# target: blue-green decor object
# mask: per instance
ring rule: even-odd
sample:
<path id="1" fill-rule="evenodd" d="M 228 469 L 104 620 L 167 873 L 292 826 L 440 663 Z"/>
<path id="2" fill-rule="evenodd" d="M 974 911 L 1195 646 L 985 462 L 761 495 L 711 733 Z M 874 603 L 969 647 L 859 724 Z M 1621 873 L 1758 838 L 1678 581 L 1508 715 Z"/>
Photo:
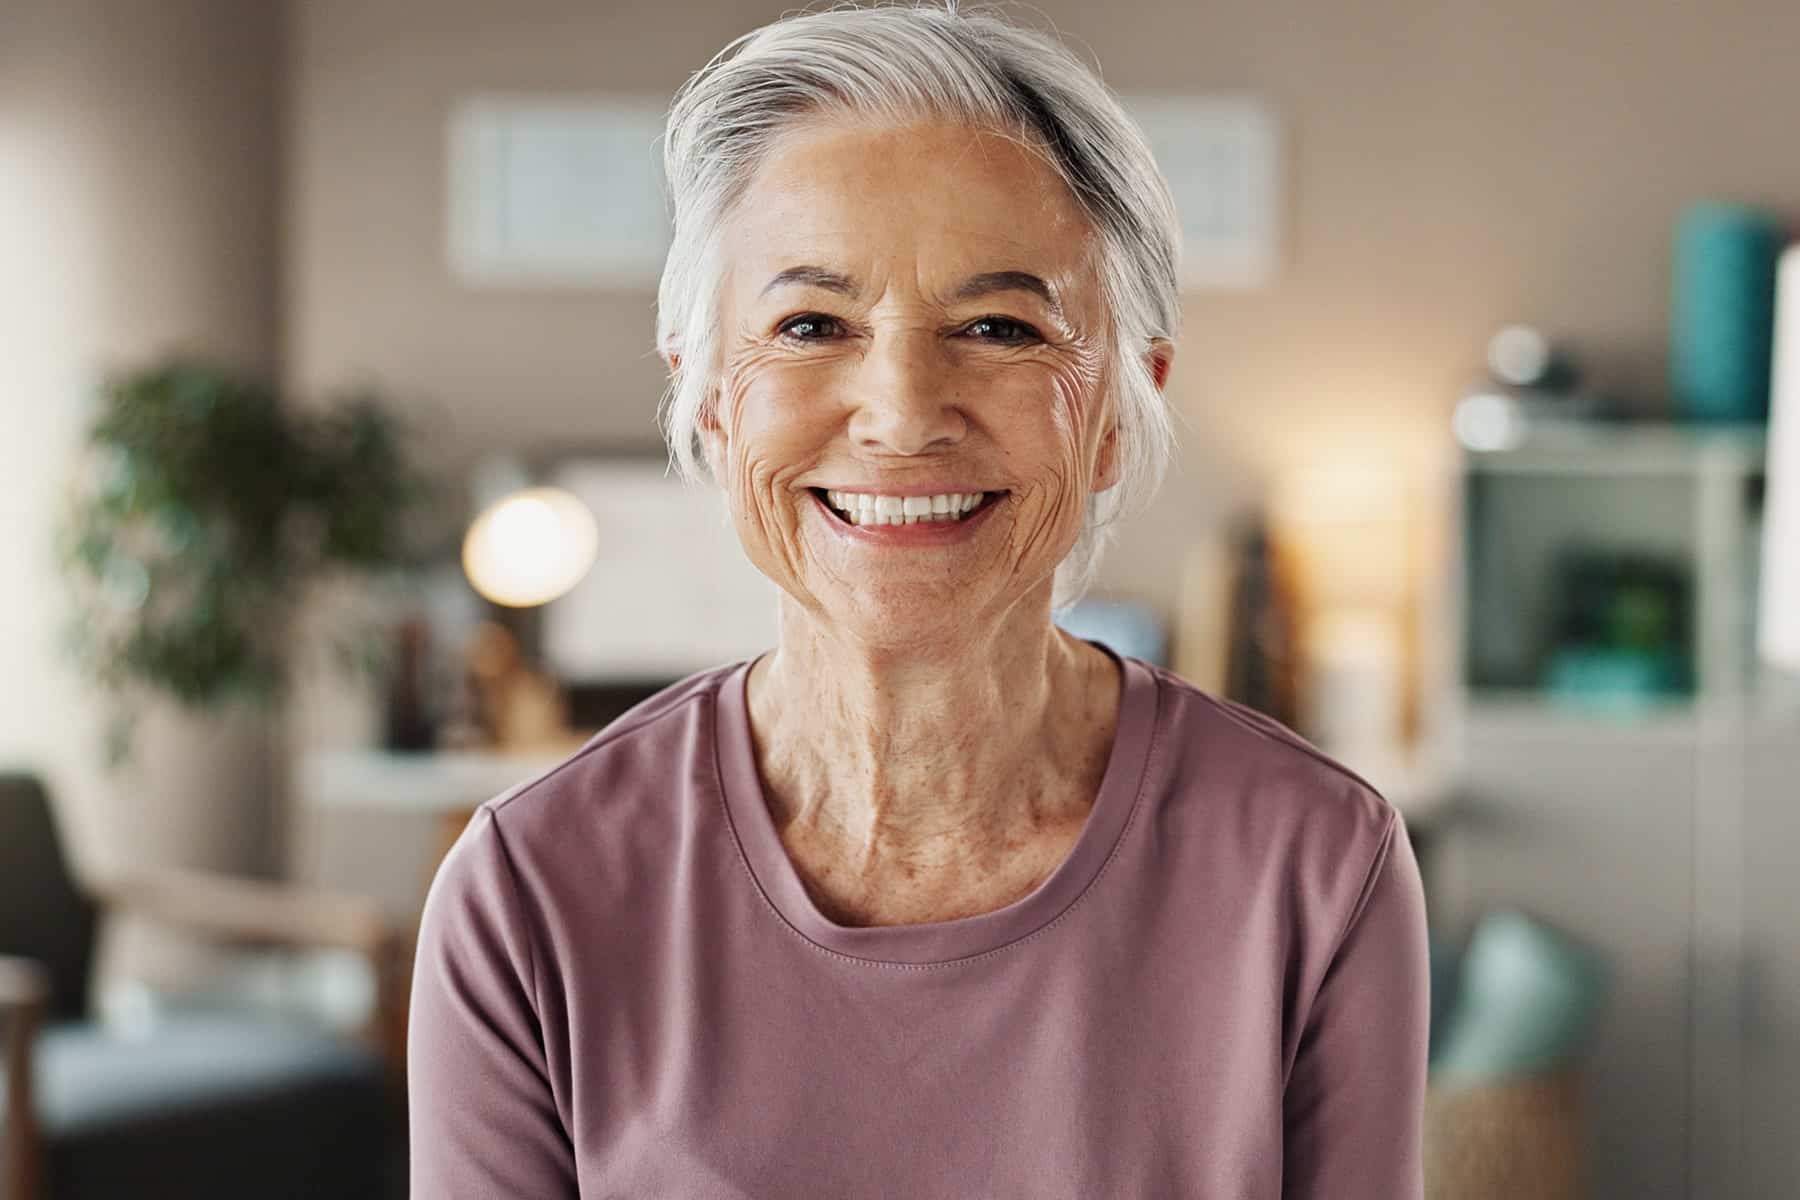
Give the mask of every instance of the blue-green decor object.
<path id="1" fill-rule="evenodd" d="M 1769 407 L 1776 264 L 1785 235 L 1781 223 L 1772 214 L 1744 205 L 1725 202 L 1702 202 L 1686 207 L 1678 221 L 1673 255 L 1670 363 L 1670 388 L 1675 417 L 1692 422 L 1737 423 L 1766 421 Z"/>
<path id="2" fill-rule="evenodd" d="M 1692 681 L 1685 659 L 1677 650 L 1574 645 L 1557 648 L 1549 658 L 1542 685 L 1552 702 L 1571 710 L 1634 713 L 1655 709 L 1672 698 L 1690 693 Z"/>
<path id="3" fill-rule="evenodd" d="M 1440 1055 L 1449 1021 L 1457 1006 L 1459 986 L 1461 949 L 1452 942 L 1433 933 L 1428 937 L 1429 978 L 1430 982 L 1428 1060 L 1435 1063 Z"/>
<path id="4" fill-rule="evenodd" d="M 1609 985 L 1609 972 L 1598 952 L 1518 910 L 1498 909 L 1486 913 L 1476 927 L 1462 956 L 1458 1000 L 1431 1065 L 1432 1079 L 1464 1084 L 1552 1071 L 1578 1055 L 1590 1036 Z"/>
<path id="5" fill-rule="evenodd" d="M 1122 655 L 1136 657 L 1157 666 L 1168 666 L 1169 637 L 1166 623 L 1155 609 L 1143 602 L 1120 599 L 1084 598 L 1056 616 L 1055 624 L 1077 637 L 1100 642 Z"/>

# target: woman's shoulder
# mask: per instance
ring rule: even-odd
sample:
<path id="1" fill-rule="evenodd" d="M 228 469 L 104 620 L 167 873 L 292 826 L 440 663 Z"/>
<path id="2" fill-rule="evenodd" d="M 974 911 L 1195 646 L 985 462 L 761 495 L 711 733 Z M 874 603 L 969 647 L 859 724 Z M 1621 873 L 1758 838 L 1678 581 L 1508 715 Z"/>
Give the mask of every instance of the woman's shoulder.
<path id="1" fill-rule="evenodd" d="M 1381 878 L 1409 892 L 1414 903 L 1423 904 L 1401 812 L 1369 779 L 1316 746 L 1291 727 L 1243 703 L 1202 689 L 1166 670 L 1153 667 L 1159 694 L 1158 803 L 1168 828 L 1181 830 L 1180 846 L 1167 860 L 1203 887 L 1266 896 L 1300 931 L 1294 944 L 1306 953 L 1328 953 Z"/>
<path id="2" fill-rule="evenodd" d="M 1232 816 L 1272 837 L 1310 832 L 1341 849 L 1346 841 L 1374 844 L 1385 841 L 1390 826 L 1399 820 L 1398 810 L 1369 778 L 1321 749 L 1290 726 L 1246 704 L 1198 686 L 1165 668 L 1144 664 L 1156 680 L 1159 696 L 1155 755 L 1162 760 L 1161 773 L 1171 791 L 1195 803 L 1227 808 Z"/>
<path id="3" fill-rule="evenodd" d="M 589 824 L 603 819 L 614 826 L 634 815 L 632 808 L 666 808 L 669 792 L 691 779 L 693 770 L 709 766 L 712 754 L 712 703 L 720 686 L 744 664 L 740 661 L 696 672 L 648 696 L 601 728 L 570 754 L 484 802 L 479 808 L 502 826 L 510 842 L 556 844 L 581 835 Z"/>

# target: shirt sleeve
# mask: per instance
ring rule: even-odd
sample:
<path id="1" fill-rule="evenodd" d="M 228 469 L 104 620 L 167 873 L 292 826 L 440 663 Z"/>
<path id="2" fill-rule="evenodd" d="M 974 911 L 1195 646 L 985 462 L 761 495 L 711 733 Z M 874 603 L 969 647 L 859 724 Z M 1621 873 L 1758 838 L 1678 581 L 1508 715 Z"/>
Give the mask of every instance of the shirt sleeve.
<path id="1" fill-rule="evenodd" d="M 1429 966 L 1425 900 L 1417 863 L 1400 814 L 1395 812 L 1309 1013 L 1284 1093 L 1284 1200 L 1421 1200 L 1423 1193 L 1422 1133 L 1429 1029 Z"/>
<path id="2" fill-rule="evenodd" d="M 492 810 L 480 808 L 435 873 L 422 913 L 411 986 L 407 1046 L 410 1195 L 417 1200 L 553 1200 L 579 1196 L 573 1149 L 554 1100 L 537 1011 L 535 951 L 506 847 Z"/>

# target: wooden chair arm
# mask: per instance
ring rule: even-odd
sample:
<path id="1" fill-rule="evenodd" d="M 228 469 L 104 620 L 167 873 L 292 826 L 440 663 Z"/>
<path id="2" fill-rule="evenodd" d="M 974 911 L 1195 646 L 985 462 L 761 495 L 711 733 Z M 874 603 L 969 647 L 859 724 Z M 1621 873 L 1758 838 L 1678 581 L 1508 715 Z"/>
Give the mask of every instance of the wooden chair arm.
<path id="1" fill-rule="evenodd" d="M 14 1011 L 32 1011 L 41 1013 L 49 998 L 49 975 L 42 965 L 33 960 L 10 955 L 0 955 L 0 1016 L 9 1019 Z"/>
<path id="2" fill-rule="evenodd" d="M 371 898 L 307 888 L 293 884 L 224 875 L 184 868 L 160 868 L 121 874 L 93 882 L 90 890 L 103 905 L 229 943 L 347 949 L 364 957 L 376 983 L 375 1009 L 359 1034 L 404 1079 L 404 1007 L 407 1001 L 412 939 L 410 931 L 389 919 Z"/>
<path id="3" fill-rule="evenodd" d="M 5 1149 L 5 1195 L 23 1200 L 38 1200 L 43 1188 L 41 1132 L 37 1127 L 32 1068 L 32 1045 L 48 1003 L 50 987 L 47 970 L 32 960 L 0 955 L 0 1051 L 0 1079 L 5 1080 L 7 1101 L 4 1128 L 0 1133 L 0 1143 Z"/>

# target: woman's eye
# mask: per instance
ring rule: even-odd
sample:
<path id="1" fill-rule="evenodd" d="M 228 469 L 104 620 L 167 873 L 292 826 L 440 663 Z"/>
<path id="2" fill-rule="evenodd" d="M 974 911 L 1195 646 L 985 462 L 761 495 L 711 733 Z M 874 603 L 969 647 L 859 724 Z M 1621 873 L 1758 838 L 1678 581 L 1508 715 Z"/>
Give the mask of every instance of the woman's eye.
<path id="1" fill-rule="evenodd" d="M 782 323 L 777 331 L 796 340 L 819 340 L 840 331 L 840 327 L 836 319 L 822 314 L 812 313 L 795 316 Z"/>
<path id="2" fill-rule="evenodd" d="M 1022 342 L 1036 340 L 1039 336 L 1036 330 L 1020 321 L 1002 317 L 984 317 L 966 327 L 966 332 L 980 339 L 1001 342 Z"/>

